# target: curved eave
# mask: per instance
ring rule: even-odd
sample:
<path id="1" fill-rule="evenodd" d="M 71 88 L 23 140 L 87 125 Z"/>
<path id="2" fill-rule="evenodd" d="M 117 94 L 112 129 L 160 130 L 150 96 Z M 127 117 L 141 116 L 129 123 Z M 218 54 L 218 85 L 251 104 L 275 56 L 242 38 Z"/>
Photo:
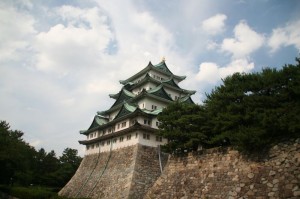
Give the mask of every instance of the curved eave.
<path id="1" fill-rule="evenodd" d="M 183 92 L 188 94 L 191 95 L 195 94 L 197 92 L 194 90 L 188 90 L 182 89 Z"/>
<path id="2" fill-rule="evenodd" d="M 173 101 L 173 100 L 165 90 L 163 84 L 162 84 L 157 87 L 151 90 L 147 91 L 148 93 L 154 95 L 158 97 L 161 97 L 168 100 Z M 159 93 L 162 95 L 157 94 Z"/>
<path id="3" fill-rule="evenodd" d="M 163 84 L 170 85 L 170 86 L 180 88 L 176 82 L 175 83 L 174 78 L 170 78 L 170 79 L 162 81 Z"/>
<path id="4" fill-rule="evenodd" d="M 135 111 L 130 113 L 126 115 L 121 116 L 123 117 L 116 118 L 113 120 L 103 125 L 87 130 L 83 132 L 80 132 L 80 134 L 82 134 L 86 135 L 92 132 L 103 129 L 110 127 L 123 120 L 126 118 L 133 118 L 137 116 L 144 115 L 142 116 L 152 117 L 157 116 L 156 111 L 150 112 L 152 113 L 146 112 L 138 108 Z"/>
<path id="5" fill-rule="evenodd" d="M 149 62 L 147 66 L 143 69 L 134 75 L 129 78 L 125 80 L 120 80 L 119 82 L 124 85 L 130 82 L 140 76 L 141 76 L 152 68 L 153 66 L 151 62 Z"/>
<path id="6" fill-rule="evenodd" d="M 126 103 L 124 104 L 123 105 L 118 113 L 115 117 L 115 119 L 117 119 L 123 116 L 128 115 L 133 112 L 137 110 L 139 108 L 130 105 Z"/>
<path id="7" fill-rule="evenodd" d="M 144 79 L 137 83 L 132 86 L 131 89 L 134 89 L 141 86 L 146 83 L 149 82 L 157 83 L 159 85 L 161 82 L 153 78 L 148 74 L 150 73 L 147 73 Z"/>
<path id="8" fill-rule="evenodd" d="M 157 100 L 162 102 L 169 103 L 173 102 L 174 100 L 167 99 L 160 97 L 157 96 L 146 92 L 139 94 L 137 97 L 132 100 L 132 101 L 136 101 L 142 98 L 149 97 Z"/>
<path id="9" fill-rule="evenodd" d="M 191 95 L 189 95 L 185 97 L 179 99 L 180 102 L 184 103 L 188 103 L 195 104 L 191 97 Z"/>
<path id="10" fill-rule="evenodd" d="M 119 92 L 115 94 L 109 94 L 109 97 L 115 99 L 117 99 L 119 96 L 121 92 Z"/>
<path id="11" fill-rule="evenodd" d="M 99 115 L 96 115 L 93 120 L 91 124 L 87 130 L 82 130 L 81 129 L 80 134 L 84 134 L 85 135 L 89 132 L 94 130 L 95 129 L 99 128 L 99 127 L 104 125 L 108 123 L 107 118 L 103 117 Z"/>
<path id="12" fill-rule="evenodd" d="M 123 104 L 123 102 L 125 102 L 129 100 L 134 97 L 135 97 L 135 95 L 129 91 L 124 88 L 118 93 L 118 97 L 115 102 L 111 107 L 111 108 L 119 104 Z M 123 101 L 122 101 L 121 97 L 123 96 L 124 97 Z"/>
<path id="13" fill-rule="evenodd" d="M 177 82 L 179 82 L 185 79 L 187 77 L 185 76 L 181 76 L 175 75 L 170 71 L 165 62 L 166 61 L 163 61 L 158 64 L 153 66 L 152 68 L 156 70 L 157 71 L 161 72 L 168 76 L 170 76 L 170 75 L 176 79 L 179 81 Z M 164 70 L 160 68 L 165 68 L 165 70 Z"/>
<path id="14" fill-rule="evenodd" d="M 147 90 L 144 90 L 138 95 L 130 99 L 125 102 L 120 103 L 116 105 L 114 105 L 109 109 L 105 111 L 99 112 L 97 113 L 103 115 L 107 115 L 119 109 L 126 103 L 130 103 L 135 102 L 144 97 L 148 97 L 147 96 L 163 102 L 169 103 L 174 101 L 166 92 L 163 88 L 163 86 L 162 84 L 157 87 L 151 90 L 145 91 Z M 161 97 L 154 94 L 151 94 L 157 91 L 162 88 L 165 94 L 166 98 Z M 180 90 L 182 90 L 181 88 Z"/>
<path id="15" fill-rule="evenodd" d="M 107 134 L 103 136 L 93 139 L 89 140 L 85 140 L 79 141 L 79 143 L 84 145 L 96 143 L 101 141 L 114 138 L 119 136 L 124 135 L 130 132 L 138 130 L 144 130 L 148 132 L 157 133 L 158 131 L 158 129 L 155 129 L 145 125 L 141 125 L 140 123 L 135 123 L 134 125 L 130 127 L 123 130 L 118 131 L 113 133 Z"/>

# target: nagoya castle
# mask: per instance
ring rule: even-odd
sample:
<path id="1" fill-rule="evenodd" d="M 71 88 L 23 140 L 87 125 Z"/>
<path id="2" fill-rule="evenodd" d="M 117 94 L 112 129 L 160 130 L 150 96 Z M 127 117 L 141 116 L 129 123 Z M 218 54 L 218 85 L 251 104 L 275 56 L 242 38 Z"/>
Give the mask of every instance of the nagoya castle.
<path id="1" fill-rule="evenodd" d="M 118 93 L 108 95 L 115 101 L 109 109 L 99 112 L 95 116 L 88 129 L 80 132 L 87 138 L 78 142 L 85 146 L 86 150 L 85 155 L 78 169 L 75 174 L 65 187 L 59 193 L 59 195 L 74 198 L 105 198 L 109 199 L 130 198 L 142 198 L 147 191 L 161 174 L 167 162 L 168 154 L 160 152 L 160 146 L 166 144 L 168 140 L 158 135 L 158 130 L 159 122 L 157 117 L 168 104 L 177 101 L 184 103 L 194 103 L 191 98 L 195 91 L 182 89 L 178 84 L 187 77 L 173 74 L 167 66 L 164 57 L 159 64 L 154 65 L 150 62 L 146 67 L 132 76 L 125 80 L 120 81 L 122 88 Z"/>

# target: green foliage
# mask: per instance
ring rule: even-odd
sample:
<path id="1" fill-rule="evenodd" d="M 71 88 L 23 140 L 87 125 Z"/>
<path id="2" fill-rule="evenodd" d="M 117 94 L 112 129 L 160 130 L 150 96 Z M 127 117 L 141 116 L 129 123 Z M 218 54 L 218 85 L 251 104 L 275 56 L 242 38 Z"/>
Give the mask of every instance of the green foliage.
<path id="1" fill-rule="evenodd" d="M 65 149 L 59 160 L 53 150 L 48 153 L 42 148 L 37 151 L 22 139 L 23 132 L 15 130 L 11 130 L 9 124 L 4 121 L 0 121 L 0 184 L 29 186 L 30 184 L 56 187 L 60 187 L 64 186 L 76 171 L 81 161 L 81 157 L 78 157 L 77 150 L 68 148 Z"/>
<path id="2" fill-rule="evenodd" d="M 199 144 L 207 144 L 207 136 L 205 132 L 202 128 L 201 124 L 205 123 L 206 119 L 203 115 L 204 111 L 202 107 L 198 105 L 192 104 L 184 104 L 175 102 L 164 109 L 162 113 L 157 117 L 160 122 L 159 129 L 160 127 L 160 135 L 168 139 L 169 143 L 164 147 L 167 152 L 172 152 L 176 150 L 180 153 L 184 150 L 195 150 Z"/>
<path id="3" fill-rule="evenodd" d="M 173 104 L 164 110 L 159 118 L 162 123 L 160 133 L 171 141 L 167 146 L 170 152 L 178 148 L 187 147 L 190 142 L 193 148 L 199 144 L 206 146 L 218 146 L 224 144 L 224 142 L 229 143 L 241 151 L 249 153 L 266 149 L 272 144 L 284 139 L 299 137 L 300 121 L 300 58 L 296 58 L 297 64 L 285 66 L 280 70 L 266 68 L 259 73 L 245 74 L 236 73 L 223 79 L 223 84 L 213 90 L 201 106 L 197 105 L 190 107 L 184 104 Z M 188 128 L 191 126 L 195 128 Z"/>
<path id="4" fill-rule="evenodd" d="M 66 197 L 58 196 L 57 191 L 51 188 L 46 187 L 34 186 L 26 187 L 16 186 L 12 187 L 4 186 L 0 186 L 0 198 L 9 198 L 9 196 L 8 195 L 16 197 L 23 199 L 67 199 Z"/>

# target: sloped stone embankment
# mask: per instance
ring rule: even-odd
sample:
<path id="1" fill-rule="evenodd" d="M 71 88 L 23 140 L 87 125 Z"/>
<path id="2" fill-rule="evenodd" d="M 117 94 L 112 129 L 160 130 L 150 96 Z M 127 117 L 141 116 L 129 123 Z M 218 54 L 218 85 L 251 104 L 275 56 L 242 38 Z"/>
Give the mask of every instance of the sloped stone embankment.
<path id="1" fill-rule="evenodd" d="M 268 198 L 288 198 L 293 199 L 300 198 L 300 138 L 295 141 L 287 142 L 276 145 L 272 148 L 268 157 L 260 161 L 253 161 L 244 157 L 234 150 L 219 148 L 205 151 L 201 154 L 180 158 L 171 157 L 162 175 L 155 183 L 145 196 L 146 199 L 181 199 L 216 198 L 220 199 L 249 198 L 261 199 Z"/>

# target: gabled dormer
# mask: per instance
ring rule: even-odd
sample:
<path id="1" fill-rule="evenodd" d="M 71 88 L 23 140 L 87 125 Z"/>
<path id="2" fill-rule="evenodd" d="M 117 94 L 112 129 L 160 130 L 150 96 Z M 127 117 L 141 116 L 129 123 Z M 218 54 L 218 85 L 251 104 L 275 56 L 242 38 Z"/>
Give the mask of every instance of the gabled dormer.
<path id="1" fill-rule="evenodd" d="M 189 94 L 189 95 L 179 98 L 179 100 L 178 101 L 182 103 L 184 103 L 195 104 L 193 100 L 191 99 L 191 95 L 193 94 Z"/>
<path id="2" fill-rule="evenodd" d="M 111 106 L 111 108 L 114 107 L 119 104 L 124 103 L 131 99 L 135 97 L 135 95 L 131 92 L 127 90 L 124 87 L 119 93 L 115 94 L 110 94 L 109 96 L 112 98 L 116 99 L 115 103 Z"/>
<path id="3" fill-rule="evenodd" d="M 173 100 L 170 96 L 165 90 L 163 85 L 162 84 L 157 87 L 146 92 L 148 92 L 148 93 L 167 100 L 173 101 Z"/>
<path id="4" fill-rule="evenodd" d="M 134 112 L 135 110 L 136 112 L 137 107 L 135 106 L 129 105 L 128 103 L 124 103 L 120 110 L 116 116 L 115 119 L 118 119 L 119 118 L 127 115 Z"/>
<path id="5" fill-rule="evenodd" d="M 90 126 L 87 130 L 83 130 L 79 132 L 82 134 L 83 134 L 87 135 L 90 132 L 94 130 L 103 125 L 107 124 L 109 122 L 108 118 L 104 117 L 105 116 L 99 115 L 97 114 L 94 118 Z"/>
<path id="6" fill-rule="evenodd" d="M 160 64 L 154 65 L 150 62 L 149 63 L 146 67 L 134 75 L 125 80 L 121 80 L 120 83 L 124 85 L 128 84 L 129 82 L 133 83 L 137 83 L 143 79 L 146 75 L 148 73 L 152 74 L 151 73 L 150 71 L 152 71 L 158 74 L 162 74 L 160 75 L 166 77 L 159 80 L 161 81 L 165 79 L 168 79 L 172 77 L 178 82 L 179 82 L 185 79 L 187 77 L 185 76 L 178 76 L 173 74 L 169 69 L 166 64 L 164 60 L 159 63 Z"/>

